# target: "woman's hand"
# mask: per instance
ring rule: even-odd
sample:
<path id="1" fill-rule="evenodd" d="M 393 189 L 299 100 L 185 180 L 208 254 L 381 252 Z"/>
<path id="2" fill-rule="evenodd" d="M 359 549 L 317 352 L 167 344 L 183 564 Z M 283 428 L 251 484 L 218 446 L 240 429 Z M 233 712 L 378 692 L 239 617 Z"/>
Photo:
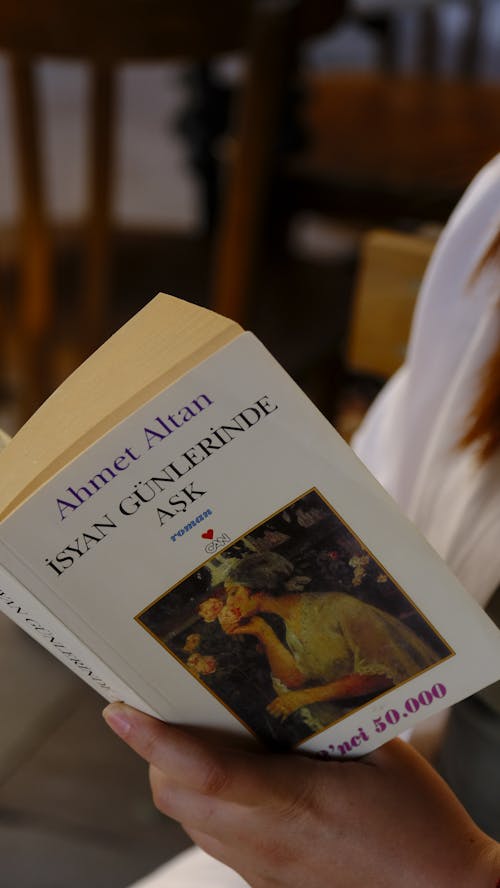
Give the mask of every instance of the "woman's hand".
<path id="1" fill-rule="evenodd" d="M 396 740 L 358 761 L 324 762 L 293 754 L 254 753 L 215 746 L 201 739 L 197 733 L 166 725 L 122 704 L 113 704 L 105 710 L 106 722 L 136 751 L 151 764 L 150 777 L 154 800 L 160 811 L 179 821 L 193 840 L 207 852 L 236 870 L 254 888 L 323 888 L 327 885 L 351 888 L 368 885 L 372 888 L 494 888 L 500 875 L 500 848 L 474 825 L 454 796 L 428 764 L 406 744 Z"/>
<path id="2" fill-rule="evenodd" d="M 267 629 L 267 625 L 264 619 L 258 616 L 252 616 L 244 622 L 239 623 L 236 628 L 232 630 L 231 634 L 236 635 L 252 635 L 260 639 Z"/>
<path id="3" fill-rule="evenodd" d="M 277 697 L 267 706 L 267 712 L 274 717 L 284 721 L 292 714 L 310 702 L 308 696 L 308 689 L 304 689 L 287 692 Z"/>
<path id="4" fill-rule="evenodd" d="M 383 674 L 368 675 L 352 674 L 323 685 L 307 687 L 285 693 L 275 698 L 267 707 L 268 713 L 275 717 L 279 718 L 283 721 L 300 708 L 320 702 L 337 701 L 353 696 L 363 696 L 367 694 L 372 694 L 392 686 L 393 681 Z"/>
<path id="5" fill-rule="evenodd" d="M 245 634 L 259 636 L 265 628 L 265 622 L 261 617 L 253 616 L 247 619 L 242 622 L 242 617 L 239 612 L 226 607 L 219 616 L 219 622 L 223 630 L 227 634 L 234 635 Z"/>

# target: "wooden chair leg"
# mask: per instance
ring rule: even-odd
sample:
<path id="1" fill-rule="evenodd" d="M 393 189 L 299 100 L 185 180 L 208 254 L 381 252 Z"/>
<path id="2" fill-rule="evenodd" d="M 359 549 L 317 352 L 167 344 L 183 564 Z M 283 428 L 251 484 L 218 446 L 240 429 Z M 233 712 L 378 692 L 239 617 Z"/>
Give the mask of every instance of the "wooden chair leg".
<path id="1" fill-rule="evenodd" d="M 109 65 L 94 63 L 91 70 L 90 137 L 89 197 L 87 246 L 82 299 L 82 314 L 85 324 L 85 331 L 81 331 L 83 358 L 101 344 L 106 336 L 111 290 L 111 221 L 113 185 L 112 180 L 112 159 L 113 149 L 112 138 L 115 106 L 114 95 L 114 78 Z"/>
<path id="2" fill-rule="evenodd" d="M 40 151 L 40 135 L 36 112 L 34 70 L 31 62 L 18 56 L 10 65 L 12 85 L 14 134 L 20 182 L 21 244 L 20 292 L 18 302 L 16 331 L 18 359 L 21 370 L 20 421 L 27 419 L 48 394 L 49 376 L 49 347 L 48 338 L 54 314 L 54 294 L 51 285 L 51 254 L 47 220 L 44 215 L 43 187 Z"/>
<path id="3" fill-rule="evenodd" d="M 288 87 L 295 60 L 295 24 L 293 3 L 266 4 L 256 11 L 248 56 L 249 67 L 242 98 L 237 144 L 230 166 L 230 173 L 225 192 L 215 247 L 211 307 L 218 312 L 240 322 L 246 321 L 262 234 L 270 182 L 275 163 L 285 94 Z"/>

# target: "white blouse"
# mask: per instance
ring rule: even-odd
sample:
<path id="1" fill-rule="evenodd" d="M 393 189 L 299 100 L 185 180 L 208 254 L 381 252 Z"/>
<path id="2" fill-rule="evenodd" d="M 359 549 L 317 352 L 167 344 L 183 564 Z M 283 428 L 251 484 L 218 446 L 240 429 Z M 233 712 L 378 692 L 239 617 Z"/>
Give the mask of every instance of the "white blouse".
<path id="1" fill-rule="evenodd" d="M 483 466 L 477 461 L 474 447 L 462 451 L 457 447 L 478 389 L 480 371 L 500 338 L 500 264 L 491 263 L 476 277 L 474 271 L 500 227 L 500 154 L 476 176 L 441 235 L 424 278 L 414 318 L 406 360 L 375 401 L 353 441 L 355 451 L 448 564 L 468 591 L 484 606 L 500 581 L 500 452 Z"/>

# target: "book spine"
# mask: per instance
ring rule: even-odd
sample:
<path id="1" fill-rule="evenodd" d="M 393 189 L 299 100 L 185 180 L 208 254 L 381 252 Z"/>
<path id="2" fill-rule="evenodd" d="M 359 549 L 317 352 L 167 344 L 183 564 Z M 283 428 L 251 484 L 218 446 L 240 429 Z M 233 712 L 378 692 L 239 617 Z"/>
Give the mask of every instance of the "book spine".
<path id="1" fill-rule="evenodd" d="M 0 564 L 0 610 L 17 625 L 38 642 L 61 662 L 109 701 L 123 701 L 155 717 L 160 717 L 156 712 L 112 671 L 103 661 L 94 654 L 15 577 Z"/>

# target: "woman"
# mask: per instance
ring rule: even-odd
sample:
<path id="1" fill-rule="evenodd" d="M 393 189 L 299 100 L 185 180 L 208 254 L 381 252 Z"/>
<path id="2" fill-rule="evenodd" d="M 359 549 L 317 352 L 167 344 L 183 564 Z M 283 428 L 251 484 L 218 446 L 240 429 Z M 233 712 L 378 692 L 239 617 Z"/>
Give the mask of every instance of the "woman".
<path id="1" fill-rule="evenodd" d="M 467 590 L 500 622 L 500 488 L 500 155 L 480 172 L 450 219 L 438 243 L 425 276 L 414 319 L 407 359 L 375 402 L 354 442 L 355 450 L 451 568 Z M 500 771 L 497 754 L 500 747 L 500 682 L 453 708 L 444 736 L 434 736 L 435 755 L 442 773 L 481 827 L 500 840 Z"/>
<path id="2" fill-rule="evenodd" d="M 150 776 L 158 807 L 180 821 L 197 844 L 231 869 L 196 851 L 146 881 L 147 888 L 221 888 L 251 884 L 252 888 L 349 886 L 369 885 L 373 888 L 417 888 L 422 885 L 438 888 L 500 888 L 500 846 L 474 823 L 446 785 L 409 745 L 396 740 L 357 762 L 323 763 L 296 756 L 253 756 L 217 751 L 191 736 L 116 705 L 105 716 L 126 742 L 154 763 Z M 358 453 L 445 559 L 467 589 L 483 603 L 491 602 L 500 579 L 500 155 L 479 174 L 458 206 L 437 245 L 422 288 L 405 365 L 393 378 L 373 407 L 355 443 Z M 474 749 L 466 751 L 457 770 L 480 787 L 478 813 L 483 815 L 485 786 L 475 769 L 487 759 L 492 805 L 483 828 L 491 834 L 500 823 L 499 755 L 491 756 L 499 737 L 494 688 L 481 694 L 468 725 Z M 452 735 L 462 737 L 465 730 L 452 724 Z"/>
<path id="3" fill-rule="evenodd" d="M 320 730 L 346 713 L 340 704 L 370 698 L 421 671 L 439 659 L 429 646 L 393 616 L 348 594 L 334 591 L 302 592 L 287 592 L 294 568 L 292 564 L 277 552 L 246 555 L 232 570 L 225 583 L 226 602 L 218 617 L 224 632 L 234 635 L 251 635 L 258 639 L 268 661 L 277 697 L 266 707 L 270 714 L 283 720 L 298 710 L 313 732 Z M 286 644 L 276 634 L 265 615 L 274 615 L 283 622 Z"/>

